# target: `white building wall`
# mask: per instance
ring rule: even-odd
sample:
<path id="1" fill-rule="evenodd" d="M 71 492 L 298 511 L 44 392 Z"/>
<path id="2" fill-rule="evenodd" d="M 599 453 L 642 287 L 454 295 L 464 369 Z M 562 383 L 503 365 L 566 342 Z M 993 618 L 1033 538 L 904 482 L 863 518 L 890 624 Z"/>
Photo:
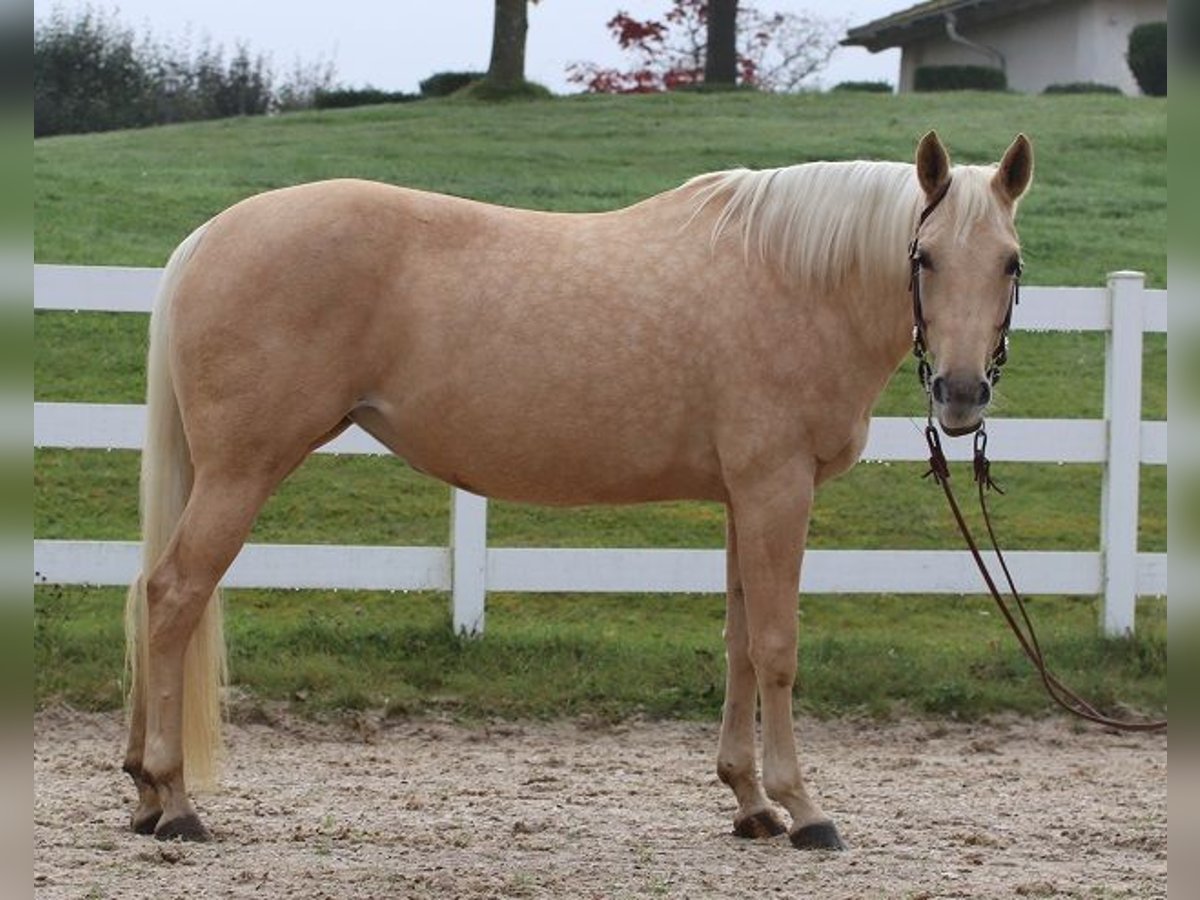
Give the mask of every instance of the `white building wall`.
<path id="1" fill-rule="evenodd" d="M 1126 62 L 1129 34 L 1137 24 L 1167 20 L 1167 0 L 1091 0 L 1081 18 L 1079 46 L 1077 53 L 1078 80 L 1114 84 L 1128 94 L 1139 94 L 1140 90 Z"/>
<path id="2" fill-rule="evenodd" d="M 1125 60 L 1129 32 L 1136 24 L 1166 19 L 1167 0 L 1070 0 L 978 26 L 958 25 L 962 37 L 999 52 L 1004 58 L 1010 89 L 1037 94 L 1050 84 L 1083 81 L 1091 81 L 1118 86 L 1124 93 L 1135 94 L 1139 91 Z M 954 42 L 944 34 L 906 45 L 902 52 L 899 90 L 912 91 L 916 68 L 926 65 L 998 65 L 996 55 Z"/>

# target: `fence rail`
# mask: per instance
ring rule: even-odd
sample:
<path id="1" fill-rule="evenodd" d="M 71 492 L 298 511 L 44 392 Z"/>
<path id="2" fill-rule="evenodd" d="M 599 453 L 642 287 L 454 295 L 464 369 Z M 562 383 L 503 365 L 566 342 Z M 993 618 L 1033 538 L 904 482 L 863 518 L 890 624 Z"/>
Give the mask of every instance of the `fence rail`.
<path id="1" fill-rule="evenodd" d="M 1101 628 L 1108 634 L 1133 633 L 1136 596 L 1167 594 L 1167 554 L 1137 552 L 1139 471 L 1142 464 L 1167 464 L 1167 422 L 1141 420 L 1142 334 L 1167 331 L 1167 292 L 1146 289 L 1140 272 L 1113 272 L 1105 288 L 1025 288 L 1014 322 L 1017 329 L 1102 331 L 1106 333 L 1105 419 L 1097 420 L 991 419 L 988 424 L 997 461 L 1104 464 L 1099 552 L 1014 552 L 1010 556 L 1015 578 L 1027 593 L 1103 595 Z M 224 580 L 227 586 L 451 591 L 455 630 L 482 633 L 487 591 L 570 592 L 723 592 L 724 552 L 715 550 L 488 548 L 486 500 L 452 488 L 450 539 L 447 547 L 384 547 L 254 544 L 245 546 Z M 979 593 L 980 579 L 967 553 L 956 551 L 909 551 L 811 550 L 806 553 L 801 589 L 825 593 Z M 162 270 L 38 265 L 34 270 L 35 309 L 147 313 Z M 144 408 L 137 404 L 34 403 L 34 447 L 140 450 L 144 429 Z M 41 583 L 121 585 L 135 577 L 140 561 L 137 543 L 113 541 L 34 540 L 34 580 Z M 926 457 L 919 425 L 906 418 L 876 417 L 863 459 L 918 462 Z M 317 452 L 348 454 L 387 454 L 385 447 L 354 427 Z M 968 460 L 971 449 L 962 441 L 946 445 L 951 459 Z"/>

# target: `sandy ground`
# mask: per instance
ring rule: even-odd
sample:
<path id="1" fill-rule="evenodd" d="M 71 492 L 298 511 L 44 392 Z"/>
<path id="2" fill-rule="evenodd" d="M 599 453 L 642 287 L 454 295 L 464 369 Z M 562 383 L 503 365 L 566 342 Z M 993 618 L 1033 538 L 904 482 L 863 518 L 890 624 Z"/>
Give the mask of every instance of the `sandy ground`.
<path id="1" fill-rule="evenodd" d="M 1008 721 L 972 726 L 909 721 L 891 724 L 800 721 L 806 777 L 851 848 L 841 854 L 793 850 L 785 837 L 751 843 L 731 836 L 732 797 L 714 776 L 716 726 L 664 723 L 458 726 L 428 721 L 382 724 L 369 718 L 324 727 L 279 716 L 269 723 L 232 725 L 224 789 L 196 804 L 217 840 L 207 845 L 156 842 L 126 830 L 134 790 L 119 768 L 123 745 L 120 717 L 51 710 L 35 717 L 35 896 L 49 898 L 277 897 L 281 898 L 732 897 L 893 898 L 1027 897 L 1165 897 L 1167 888 L 1167 742 L 1165 736 L 1126 736 L 1055 722 Z"/>

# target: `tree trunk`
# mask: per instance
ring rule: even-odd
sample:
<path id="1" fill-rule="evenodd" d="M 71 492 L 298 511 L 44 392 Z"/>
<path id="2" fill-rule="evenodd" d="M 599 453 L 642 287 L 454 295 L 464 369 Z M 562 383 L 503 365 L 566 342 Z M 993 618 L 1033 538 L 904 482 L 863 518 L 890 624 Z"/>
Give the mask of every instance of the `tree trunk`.
<path id="1" fill-rule="evenodd" d="M 737 80 L 737 0 L 711 0 L 708 8 L 706 53 L 704 79 L 705 84 L 735 87 Z"/>
<path id="2" fill-rule="evenodd" d="M 495 13 L 492 52 L 487 76 L 487 80 L 493 87 L 505 89 L 517 88 L 524 82 L 525 54 L 527 23 L 527 0 L 495 0 Z"/>

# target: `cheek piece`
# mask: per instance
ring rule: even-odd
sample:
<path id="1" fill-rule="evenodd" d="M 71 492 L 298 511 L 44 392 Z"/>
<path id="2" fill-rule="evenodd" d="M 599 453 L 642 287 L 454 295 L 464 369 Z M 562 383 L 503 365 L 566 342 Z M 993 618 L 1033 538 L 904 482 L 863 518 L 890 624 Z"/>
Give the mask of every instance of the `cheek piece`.
<path id="1" fill-rule="evenodd" d="M 908 258 L 910 262 L 910 274 L 909 291 L 912 297 L 913 311 L 913 355 L 918 360 L 917 373 L 918 379 L 932 406 L 932 366 L 929 361 L 921 294 L 921 253 L 919 243 L 920 228 L 945 197 L 951 183 L 948 178 L 946 182 L 931 199 L 919 217 L 914 236 L 908 247 Z M 986 375 L 990 384 L 995 385 L 1001 377 L 1001 371 L 1008 359 L 1008 340 L 1014 306 L 1019 303 L 1019 289 L 1022 270 L 1019 265 L 1013 273 L 1012 288 L 1005 317 L 1001 326 L 997 343 L 992 353 Z"/>

